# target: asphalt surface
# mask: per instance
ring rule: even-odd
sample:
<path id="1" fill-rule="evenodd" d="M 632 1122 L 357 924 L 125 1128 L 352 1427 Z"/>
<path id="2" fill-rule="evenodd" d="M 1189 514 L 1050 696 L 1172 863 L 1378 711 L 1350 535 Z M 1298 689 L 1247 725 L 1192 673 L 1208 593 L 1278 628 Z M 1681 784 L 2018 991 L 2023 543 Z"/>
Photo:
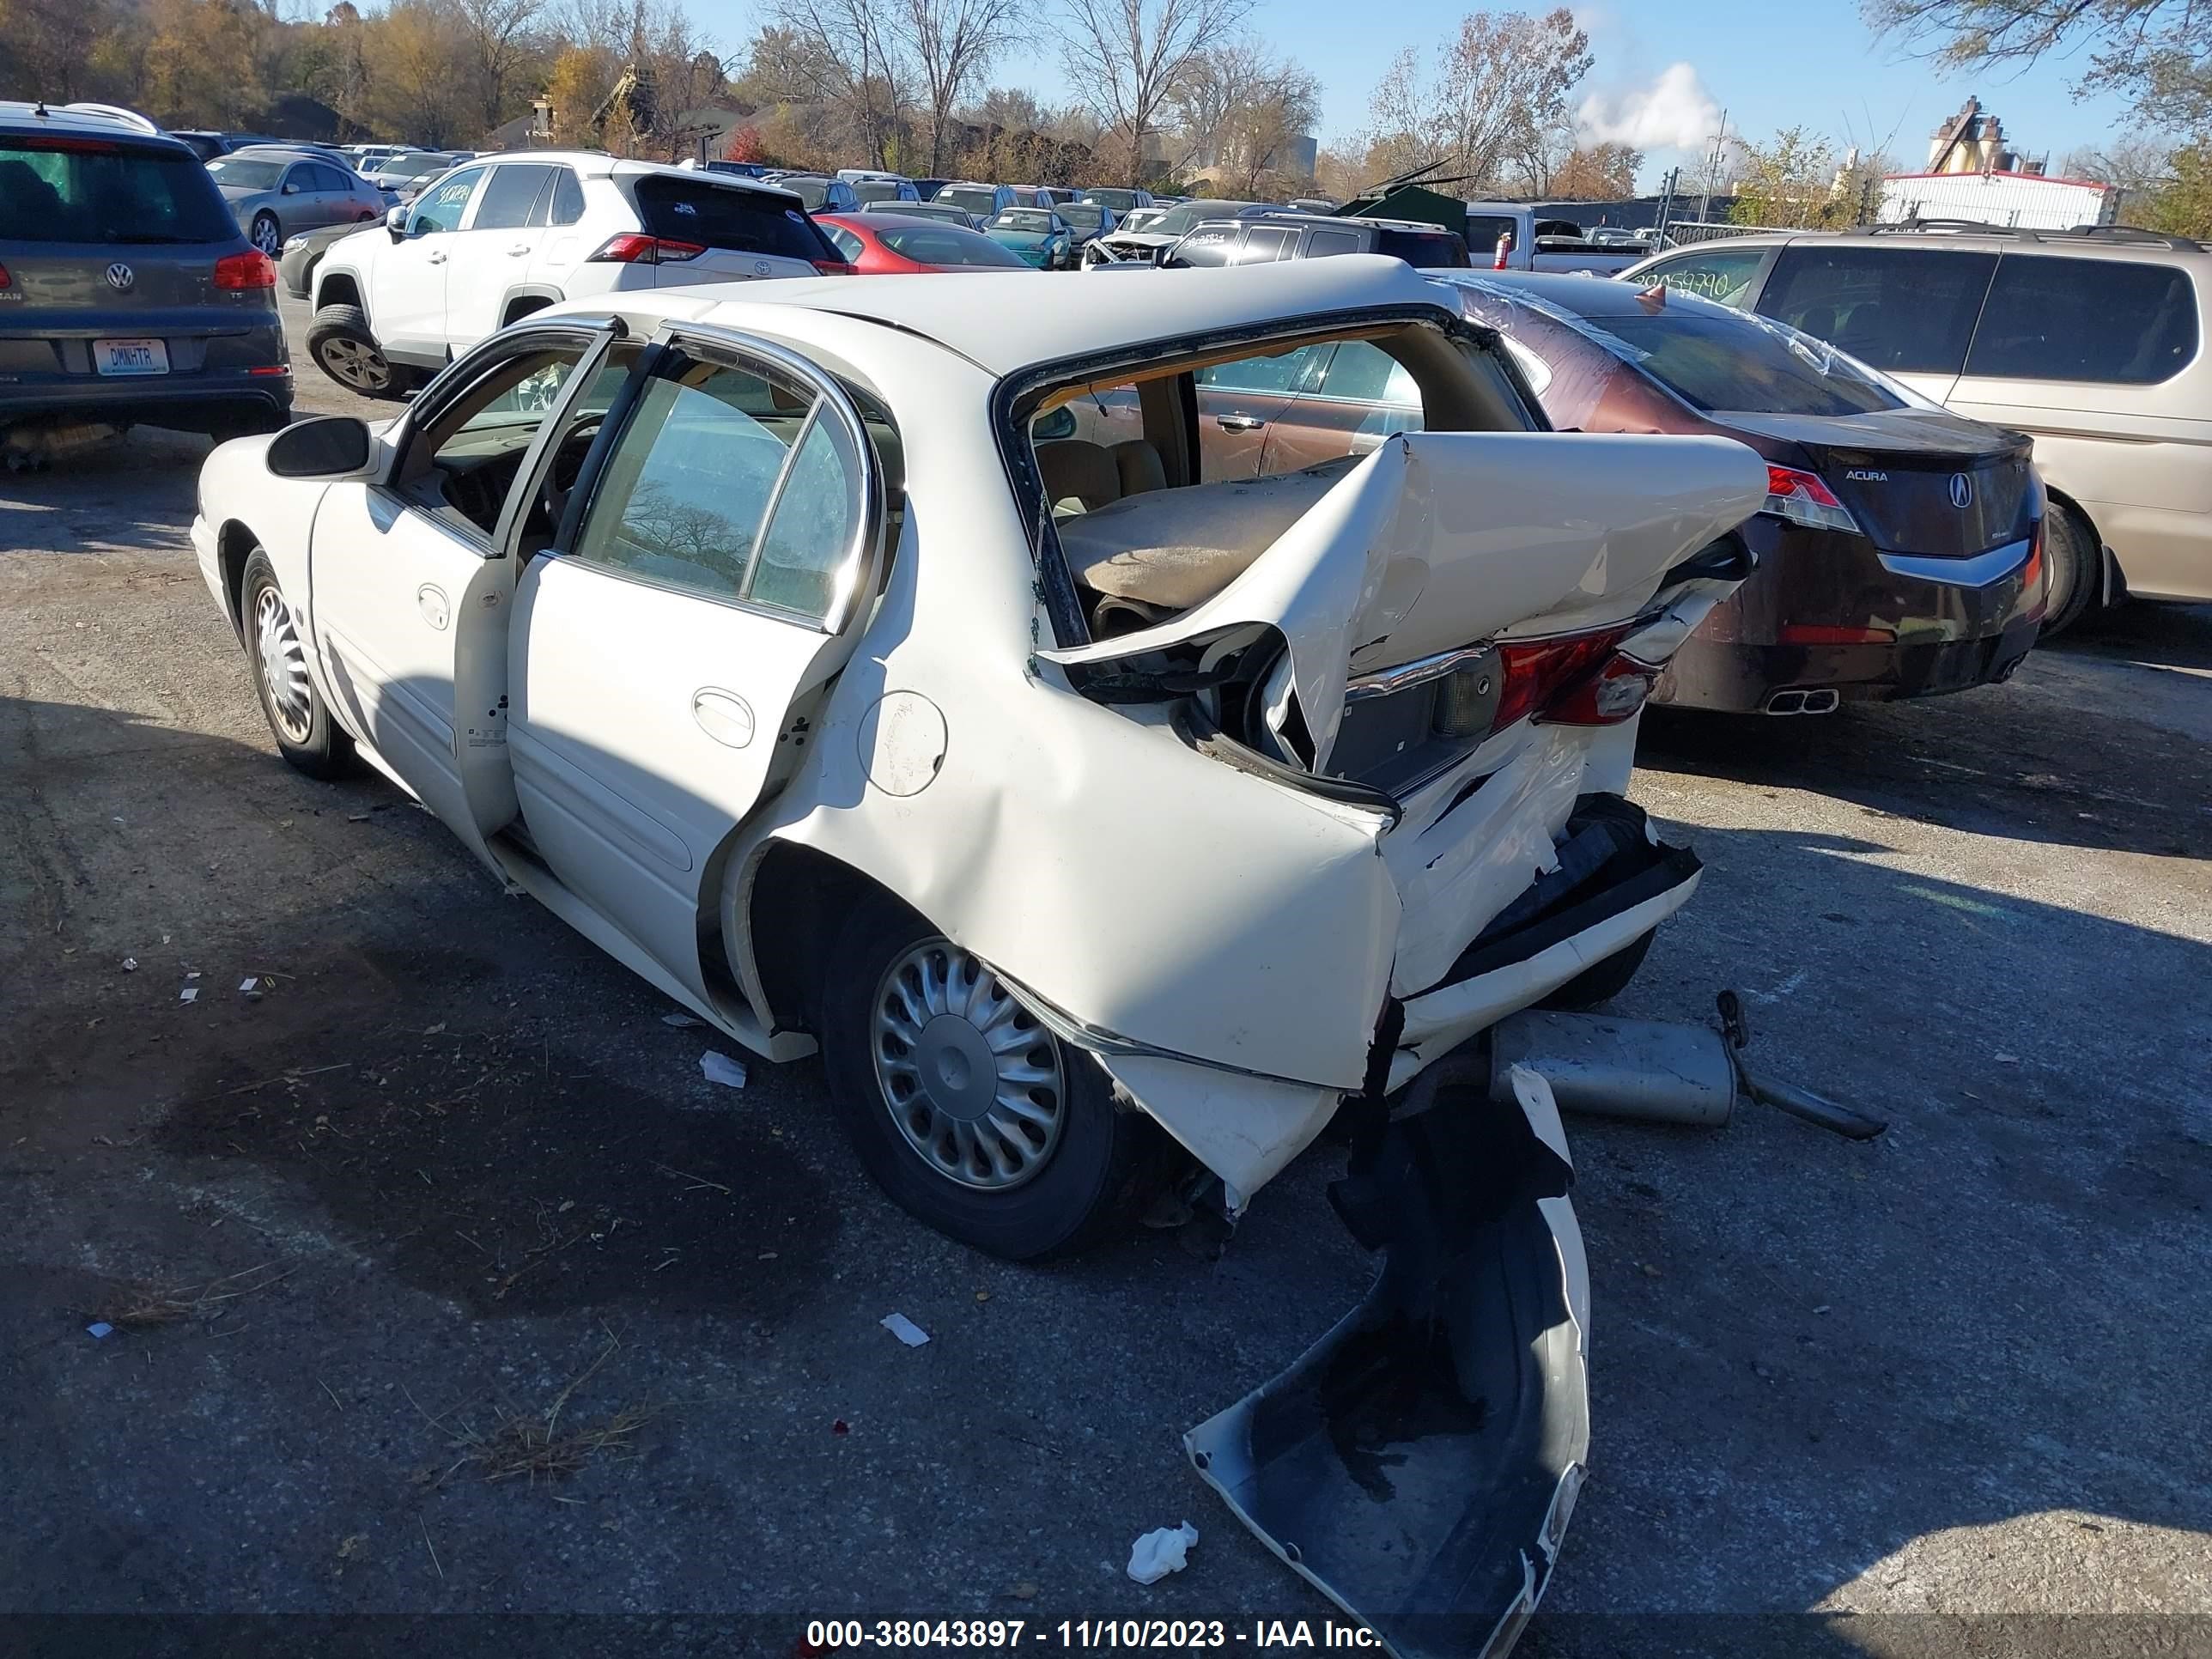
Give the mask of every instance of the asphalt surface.
<path id="1" fill-rule="evenodd" d="M 0 1612 L 690 1613 L 726 1650 L 790 1652 L 810 1617 L 1309 1619 L 1331 1610 L 1245 1534 L 1181 1461 L 1178 1434 L 1275 1371 L 1362 1294 L 1370 1271 L 1323 1200 L 1338 1154 L 1320 1147 L 1265 1192 L 1218 1261 L 1139 1232 L 1073 1264 L 1023 1269 L 983 1260 L 912 1224 L 866 1184 L 827 1115 L 818 1066 L 755 1065 L 742 1092 L 702 1079 L 702 1032 L 665 1024 L 665 1002 L 524 899 L 505 897 L 435 823 L 373 776 L 319 786 L 276 761 L 234 641 L 201 586 L 185 537 L 203 441 L 142 432 L 0 486 Z M 1765 1069 L 1890 1117 L 1884 1139 L 1853 1146 L 1755 1106 L 1716 1133 L 1579 1120 L 1571 1125 L 1595 1301 L 1592 1473 L 1528 1653 L 2187 1651 L 2212 1639 L 2212 609 L 2144 608 L 2034 654 L 2014 683 L 1930 703 L 1790 720 L 1652 720 L 1635 793 L 1709 867 L 1619 1011 L 1695 1020 L 1724 985 L 1743 991 Z M 1135 1535 L 1188 1517 L 1202 1533 L 1188 1571 L 1146 1589 L 1121 1574 Z M 556 1411 L 554 1437 L 570 1473 L 530 1469 L 528 1429 Z M 360 407 L 301 362 L 301 409 Z M 878 1324 L 896 1310 L 933 1335 L 908 1350 Z"/>

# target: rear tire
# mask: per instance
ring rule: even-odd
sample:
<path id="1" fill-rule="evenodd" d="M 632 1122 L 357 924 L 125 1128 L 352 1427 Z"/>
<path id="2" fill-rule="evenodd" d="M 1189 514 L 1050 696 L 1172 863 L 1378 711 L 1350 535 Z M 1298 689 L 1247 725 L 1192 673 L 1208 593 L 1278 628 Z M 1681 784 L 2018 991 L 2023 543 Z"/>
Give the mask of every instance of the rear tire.
<path id="1" fill-rule="evenodd" d="M 1545 1009 L 1580 1012 L 1604 1004 L 1625 991 L 1645 960 L 1656 937 L 1656 930 L 1646 933 L 1620 951 L 1597 963 L 1541 1000 L 1538 1006 Z"/>
<path id="2" fill-rule="evenodd" d="M 387 362 L 362 310 L 351 305 L 326 305 L 315 313 L 307 333 L 307 351 L 328 378 L 359 395 L 377 399 L 402 398 L 411 385 L 411 376 Z"/>
<path id="3" fill-rule="evenodd" d="M 885 894 L 860 904 L 844 926 L 826 962 L 819 1025 L 832 1103 L 863 1166 L 892 1200 L 939 1231 L 991 1255 L 1018 1261 L 1073 1253 L 1091 1245 L 1149 1198 L 1164 1168 L 1161 1135 L 1139 1111 L 1116 1108 L 1109 1081 L 1092 1057 L 1048 1031 L 986 965 L 945 939 L 933 926 Z M 943 1109 L 968 1109 L 976 1086 L 986 1102 L 1018 1096 L 1017 1113 L 987 1108 L 1012 1134 Z M 897 1034 L 902 1030 L 925 1039 L 910 1044 Z M 1039 1121 L 1018 1114 L 1024 1102 Z"/>
<path id="4" fill-rule="evenodd" d="M 257 545 L 248 556 L 241 578 L 240 608 L 245 641 L 256 690 L 280 753 L 288 763 L 309 776 L 326 781 L 348 771 L 354 750 L 351 738 L 337 726 L 308 673 L 296 624 L 265 550 Z"/>
<path id="5" fill-rule="evenodd" d="M 2097 536 L 2077 511 L 2061 503 L 2051 502 L 2045 524 L 2045 557 L 2047 611 L 2040 630 L 2041 637 L 2051 638 L 2070 628 L 2099 606 L 2101 599 L 2102 552 Z"/>

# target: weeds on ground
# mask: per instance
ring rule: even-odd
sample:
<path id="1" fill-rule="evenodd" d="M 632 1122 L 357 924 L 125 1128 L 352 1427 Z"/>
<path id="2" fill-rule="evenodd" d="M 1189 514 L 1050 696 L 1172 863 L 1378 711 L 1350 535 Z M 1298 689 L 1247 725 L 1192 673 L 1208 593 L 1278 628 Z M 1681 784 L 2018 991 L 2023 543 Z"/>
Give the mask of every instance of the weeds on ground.
<path id="1" fill-rule="evenodd" d="M 97 1307 L 84 1310 L 92 1319 L 123 1329 L 145 1329 L 198 1318 L 211 1322 L 232 1311 L 229 1304 L 269 1288 L 290 1275 L 294 1268 L 272 1273 L 273 1261 L 199 1285 L 167 1286 L 153 1281 L 126 1281 L 112 1286 Z"/>
<path id="2" fill-rule="evenodd" d="M 590 1364 L 562 1387 L 543 1413 L 516 1413 L 495 1407 L 493 1425 L 488 1431 L 422 1413 L 433 1425 L 451 1433 L 456 1457 L 450 1465 L 428 1475 L 431 1484 L 440 1486 L 465 1468 L 474 1468 L 489 1481 L 563 1478 L 579 1472 L 595 1456 L 632 1458 L 637 1455 L 636 1436 L 659 1413 L 658 1407 L 630 1406 L 596 1422 L 563 1421 L 571 1398 L 621 1347 L 611 1332 L 605 1346 Z"/>

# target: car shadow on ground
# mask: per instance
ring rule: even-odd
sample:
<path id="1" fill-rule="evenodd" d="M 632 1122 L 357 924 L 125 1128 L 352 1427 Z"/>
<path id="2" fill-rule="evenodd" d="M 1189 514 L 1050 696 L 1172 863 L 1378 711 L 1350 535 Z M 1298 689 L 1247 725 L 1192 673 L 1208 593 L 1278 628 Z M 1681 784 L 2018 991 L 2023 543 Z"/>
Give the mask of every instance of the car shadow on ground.
<path id="1" fill-rule="evenodd" d="M 2046 843 L 2212 860 L 2212 750 L 2187 728 L 2163 729 L 2133 708 L 2087 706 L 2075 698 L 2080 659 L 2151 660 L 2106 642 L 2067 639 L 2030 655 L 2021 681 L 1941 697 L 1883 704 L 1850 704 L 1827 716 L 1724 715 L 1657 707 L 1645 715 L 1637 764 L 1759 787 L 1804 789 L 1944 828 Z M 2156 657 L 2181 665 L 2200 655 L 2212 661 L 2212 607 L 2169 608 L 2154 623 L 2126 624 Z M 2069 695 L 2045 695 L 2033 685 L 2048 653 Z M 2176 695 L 2194 695 L 2194 681 L 2175 686 Z"/>
<path id="2" fill-rule="evenodd" d="M 254 747 L 92 708 L 0 700 L 0 729 L 43 736 L 0 750 L 0 779 L 25 809 L 0 826 L 25 915 L 0 959 L 24 994 L 0 1055 L 7 1183 L 22 1206 L 0 1290 L 13 1346 L 3 1462 L 48 1534 L 10 1605 L 317 1612 L 483 1607 L 817 1613 L 823 1606 L 1206 1617 L 1322 1610 L 1240 1534 L 1176 1460 L 1173 1434 L 1279 1370 L 1356 1295 L 1365 1273 L 1321 1201 L 1327 1146 L 1261 1196 L 1227 1256 L 1202 1267 L 1137 1237 L 1061 1267 L 1007 1269 L 920 1231 L 861 1181 L 825 1119 L 817 1067 L 756 1066 L 743 1095 L 702 1093 L 698 1032 L 664 1026 L 666 1002 L 532 906 L 501 899 L 434 824 L 376 781 L 314 786 Z M 1753 1007 L 1762 1064 L 1893 1118 L 1885 1141 L 1851 1146 L 1753 1107 L 1714 1133 L 1582 1120 L 1572 1127 L 1595 1294 L 1594 1466 L 1532 1653 L 1951 1652 L 1801 1615 L 1931 1536 L 2060 1510 L 2202 1533 L 2212 1528 L 2202 1231 L 2212 1176 L 2185 1057 L 2211 1045 L 2212 950 L 2190 940 L 1885 866 L 1878 840 L 1729 830 L 1697 835 L 1711 873 L 1619 1012 L 1694 1018 L 1716 986 L 1805 972 L 1808 991 Z M 574 1399 L 581 1419 L 602 1423 L 624 1389 L 677 1403 L 618 1481 L 594 1470 L 559 1490 L 584 1508 L 502 1503 L 440 1480 L 459 1411 L 548 1398 L 592 1360 L 602 1322 L 625 1356 Z M 121 1278 L 209 1283 L 270 1262 L 294 1275 L 216 1320 L 105 1346 L 82 1328 Z M 1181 1499 L 1220 1565 L 1139 1592 L 1096 1562 Z M 117 920 L 208 905 L 219 919 L 131 973 L 67 944 Z M 151 850 L 106 836 L 103 781 L 120 752 L 172 808 Z M 893 1295 L 938 1338 L 902 1370 L 872 1321 Z M 2034 963 L 2094 964 L 2100 1000 L 2033 996 Z M 1943 1582 L 1997 1605 L 2036 1586 Z M 838 1462 L 848 1415 L 871 1461 Z M 278 976 L 260 1001 L 234 988 L 262 969 Z M 951 1536 L 957 1549 L 879 1547 Z"/>

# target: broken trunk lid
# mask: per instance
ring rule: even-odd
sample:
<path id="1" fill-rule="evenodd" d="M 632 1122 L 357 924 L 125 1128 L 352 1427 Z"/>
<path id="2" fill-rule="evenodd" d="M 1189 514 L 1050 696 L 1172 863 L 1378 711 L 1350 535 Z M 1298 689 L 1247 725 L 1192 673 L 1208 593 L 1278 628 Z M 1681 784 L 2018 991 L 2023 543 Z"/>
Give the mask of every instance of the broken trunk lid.
<path id="1" fill-rule="evenodd" d="M 1516 1102 L 1492 1100 L 1487 1059 L 1474 1054 L 1442 1062 L 1409 1091 L 1382 1130 L 1364 1141 L 1331 1200 L 1361 1243 L 1386 1249 L 1384 1266 L 1368 1297 L 1284 1374 L 1185 1435 L 1185 1447 L 1200 1474 L 1261 1541 L 1406 1659 L 1505 1654 L 1545 1590 L 1581 1484 L 1588 1445 L 1587 1278 L 1556 1108 L 1540 1077 L 1516 1070 Z"/>
<path id="2" fill-rule="evenodd" d="M 1412 663 L 1501 634 L 1540 636 L 1629 618 L 1654 597 L 1667 570 L 1759 510 L 1766 491 L 1765 465 L 1744 445 L 1720 438 L 1544 433 L 1418 433 L 1394 435 L 1335 483 L 1213 595 L 1155 626 L 1083 647 L 1041 651 L 1042 658 L 1074 669 L 1191 655 L 1259 625 L 1285 640 L 1298 708 L 1324 768 L 1352 676 Z M 1157 513 L 1127 514 L 1132 541 L 1174 534 L 1183 491 L 1162 491 Z"/>

